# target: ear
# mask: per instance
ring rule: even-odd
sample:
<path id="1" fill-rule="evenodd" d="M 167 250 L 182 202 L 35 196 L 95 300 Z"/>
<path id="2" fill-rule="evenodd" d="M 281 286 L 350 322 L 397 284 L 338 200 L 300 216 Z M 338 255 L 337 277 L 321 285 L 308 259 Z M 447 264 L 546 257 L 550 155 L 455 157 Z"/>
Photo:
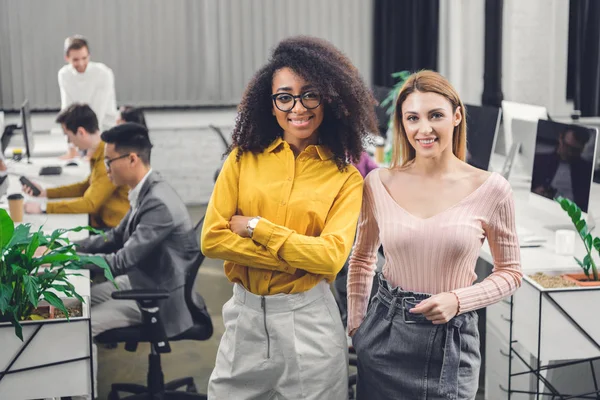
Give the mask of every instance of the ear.
<path id="1" fill-rule="evenodd" d="M 462 117 L 461 108 L 462 107 L 458 106 L 455 111 L 454 116 L 454 125 L 457 126 L 462 122 Z"/>
<path id="2" fill-rule="evenodd" d="M 86 133 L 87 133 L 85 129 L 82 127 L 78 127 L 76 132 L 75 133 L 76 135 L 80 135 L 82 136 Z"/>
<path id="3" fill-rule="evenodd" d="M 68 55 L 65 55 L 64 58 L 66 63 L 69 63 L 69 59 Z"/>

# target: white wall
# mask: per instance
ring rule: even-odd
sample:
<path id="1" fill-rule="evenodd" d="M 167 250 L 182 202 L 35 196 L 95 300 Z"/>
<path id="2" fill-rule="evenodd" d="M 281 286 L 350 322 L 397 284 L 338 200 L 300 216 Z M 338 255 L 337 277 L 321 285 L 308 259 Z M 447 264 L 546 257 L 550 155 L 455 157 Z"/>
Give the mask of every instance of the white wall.
<path id="1" fill-rule="evenodd" d="M 480 105 L 483 91 L 484 56 L 484 8 L 485 2 L 481 0 L 440 0 L 440 19 L 439 72 L 447 78 L 455 87 L 464 103 Z"/>
<path id="2" fill-rule="evenodd" d="M 84 1 L 63 0 L 43 1 L 0 0 L 0 108 L 16 110 L 27 97 L 33 109 L 58 109 L 60 105 L 57 72 L 63 64 L 63 43 L 65 37 L 79 32 L 89 39 L 92 60 L 103 62 L 114 70 L 118 104 L 128 104 L 151 107 L 232 105 L 237 104 L 247 83 L 258 68 L 266 61 L 271 49 L 284 37 L 301 34 L 317 36 L 329 40 L 348 55 L 369 84 L 371 75 L 372 53 L 373 0 L 305 0 L 298 2 L 291 0 L 118 0 Z"/>
<path id="3" fill-rule="evenodd" d="M 566 86 L 568 43 L 568 22 L 569 0 L 504 0 L 503 20 L 502 77 L 502 88 L 504 99 L 514 101 L 546 106 L 552 116 L 560 116 L 569 115 L 573 106 L 566 101 Z M 440 38 L 439 71 L 448 78 L 458 91 L 465 103 L 480 104 L 483 91 L 485 23 L 485 2 L 481 0 L 440 0 Z"/>
<path id="4" fill-rule="evenodd" d="M 503 93 L 506 100 L 545 106 L 552 116 L 562 116 L 570 114 L 572 107 L 566 100 L 569 0 L 504 0 L 503 31 Z"/>

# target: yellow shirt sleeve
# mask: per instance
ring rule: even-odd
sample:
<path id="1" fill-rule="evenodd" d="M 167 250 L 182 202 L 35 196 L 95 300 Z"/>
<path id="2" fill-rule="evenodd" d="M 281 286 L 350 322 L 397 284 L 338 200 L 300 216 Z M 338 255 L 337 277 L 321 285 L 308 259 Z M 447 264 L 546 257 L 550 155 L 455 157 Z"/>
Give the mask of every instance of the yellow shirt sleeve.
<path id="1" fill-rule="evenodd" d="M 65 214 L 70 213 L 93 214 L 98 213 L 100 209 L 106 202 L 117 188 L 109 179 L 103 160 L 98 160 L 93 164 L 88 186 L 80 196 L 74 199 L 55 202 L 49 202 L 47 205 L 47 213 L 61 213 Z M 68 194 L 74 194 L 74 190 L 73 192 Z M 61 196 L 64 197 L 71 197 L 69 196 Z"/>
<path id="2" fill-rule="evenodd" d="M 240 163 L 236 161 L 237 148 L 226 159 L 215 185 L 206 213 L 201 238 L 201 249 L 204 255 L 211 258 L 220 259 L 255 268 L 274 270 L 291 274 L 295 273 L 296 269 L 263 246 L 256 243 L 250 238 L 243 238 L 230 230 L 229 223 L 232 216 L 236 215 L 240 172 Z"/>
<path id="3" fill-rule="evenodd" d="M 253 233 L 253 241 L 262 244 L 275 257 L 281 258 L 291 266 L 314 274 L 335 275 L 340 271 L 348 257 L 353 243 L 356 231 L 357 219 L 361 206 L 362 201 L 363 179 L 357 171 L 349 176 L 336 198 L 327 218 L 324 229 L 320 236 L 316 237 L 299 234 L 284 226 L 277 225 L 263 218 L 260 219 Z"/>
<path id="4" fill-rule="evenodd" d="M 62 198 L 81 197 L 89 187 L 89 182 L 90 176 L 84 181 L 69 185 L 54 188 L 50 188 L 46 189 L 47 197 L 50 198 Z"/>

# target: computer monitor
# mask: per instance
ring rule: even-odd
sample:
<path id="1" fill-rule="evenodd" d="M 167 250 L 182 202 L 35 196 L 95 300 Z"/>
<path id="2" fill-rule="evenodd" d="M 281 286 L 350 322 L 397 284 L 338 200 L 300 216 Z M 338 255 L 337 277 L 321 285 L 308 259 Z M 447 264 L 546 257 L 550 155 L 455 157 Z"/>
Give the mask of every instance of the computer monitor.
<path id="1" fill-rule="evenodd" d="M 512 131 L 514 138 L 514 143 L 520 143 L 520 149 L 519 154 L 517 157 L 518 172 L 517 173 L 518 177 L 529 182 L 532 176 L 536 143 L 538 121 L 532 121 L 517 119 L 516 118 L 512 120 Z"/>
<path id="2" fill-rule="evenodd" d="M 502 101 L 503 129 L 503 135 L 498 140 L 502 142 L 504 154 L 507 154 L 515 139 L 516 140 L 512 130 L 512 121 L 514 118 L 531 121 L 537 121 L 541 119 L 545 120 L 548 119 L 548 114 L 545 107 L 507 101 Z"/>
<path id="3" fill-rule="evenodd" d="M 594 166 L 592 162 L 583 158 L 583 151 L 586 146 L 592 146 L 595 156 L 597 149 L 597 143 L 598 129 L 570 124 L 564 124 L 552 121 L 540 120 L 537 126 L 536 144 L 530 193 L 530 204 L 537 208 L 542 209 L 552 215 L 551 224 L 557 229 L 573 226 L 567 214 L 553 199 L 558 196 L 568 198 L 576 203 L 585 215 L 588 211 Z"/>
<path id="4" fill-rule="evenodd" d="M 26 99 L 21 107 L 21 118 L 22 122 L 21 126 L 25 147 L 27 159 L 29 161 L 32 155 L 33 151 L 34 144 L 32 124 L 31 119 L 31 112 L 28 100 Z"/>
<path id="5" fill-rule="evenodd" d="M 467 162 L 471 165 L 484 170 L 488 170 L 490 162 L 491 156 L 494 150 L 501 116 L 501 110 L 496 107 L 485 106 L 465 105 L 466 111 L 467 133 Z"/>
<path id="6" fill-rule="evenodd" d="M 595 184 L 600 184 L 600 150 L 596 152 L 594 159 L 593 147 L 594 146 L 588 145 L 584 150 L 582 156 L 584 159 L 589 160 L 595 159 L 594 160 L 594 176 L 593 180 Z M 600 118 L 596 117 L 583 117 L 578 119 L 564 118 L 556 118 L 555 121 L 569 124 L 573 124 L 596 128 L 600 130 Z"/>

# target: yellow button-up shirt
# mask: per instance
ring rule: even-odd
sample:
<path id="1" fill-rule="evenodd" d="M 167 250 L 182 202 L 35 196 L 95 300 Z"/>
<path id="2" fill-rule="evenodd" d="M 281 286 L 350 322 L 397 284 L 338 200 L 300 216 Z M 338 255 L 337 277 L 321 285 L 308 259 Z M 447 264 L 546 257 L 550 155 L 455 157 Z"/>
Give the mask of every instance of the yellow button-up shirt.
<path id="1" fill-rule="evenodd" d="M 207 209 L 201 238 L 202 252 L 208 257 L 225 260 L 224 267 L 228 280 L 241 284 L 249 291 L 258 295 L 289 294 L 307 291 L 324 279 L 332 281 L 345 262 L 353 244 L 357 221 L 361 206 L 363 179 L 356 168 L 349 165 L 344 172 L 340 172 L 332 157 L 331 151 L 324 146 L 309 145 L 296 159 L 288 143 L 279 138 L 260 154 L 245 152 L 238 163 L 236 159 L 237 150 L 232 151 L 222 168 Z M 261 216 L 251 238 L 243 238 L 230 230 L 229 221 L 234 214 L 250 217 Z"/>

